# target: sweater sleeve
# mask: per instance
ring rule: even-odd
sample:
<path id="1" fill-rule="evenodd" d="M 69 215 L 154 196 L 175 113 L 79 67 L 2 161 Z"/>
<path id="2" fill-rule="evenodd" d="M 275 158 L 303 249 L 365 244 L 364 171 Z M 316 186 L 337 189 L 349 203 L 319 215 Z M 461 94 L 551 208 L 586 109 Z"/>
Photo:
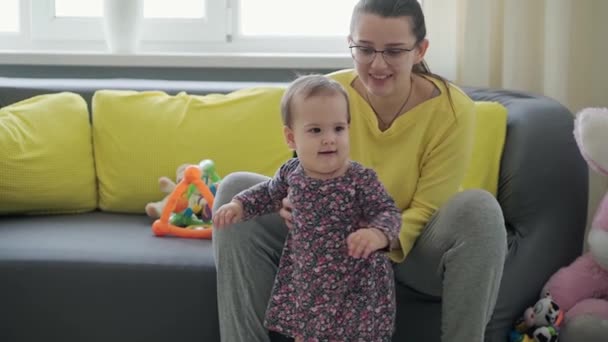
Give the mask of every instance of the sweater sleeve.
<path id="1" fill-rule="evenodd" d="M 298 165 L 297 159 L 292 159 L 280 167 L 273 178 L 258 184 L 237 194 L 234 199 L 240 201 L 243 206 L 244 212 L 243 220 L 248 220 L 254 217 L 272 213 L 279 211 L 282 205 L 282 199 L 287 196 L 288 188 L 287 177 Z"/>
<path id="2" fill-rule="evenodd" d="M 402 212 L 402 227 L 399 237 L 401 247 L 391 251 L 390 256 L 393 261 L 402 262 L 411 250 L 416 240 L 431 217 L 447 200 L 457 193 L 471 157 L 473 142 L 474 119 L 475 115 L 473 101 L 462 102 L 455 114 L 456 116 L 452 124 L 442 132 L 436 132 L 441 135 L 425 150 L 425 154 L 420 167 L 420 174 L 410 206 Z"/>

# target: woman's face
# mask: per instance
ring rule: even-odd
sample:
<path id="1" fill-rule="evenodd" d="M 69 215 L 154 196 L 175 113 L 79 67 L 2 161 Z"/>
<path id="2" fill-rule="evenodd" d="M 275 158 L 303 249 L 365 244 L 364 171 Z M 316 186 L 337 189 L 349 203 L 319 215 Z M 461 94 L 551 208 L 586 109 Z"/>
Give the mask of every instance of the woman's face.
<path id="1" fill-rule="evenodd" d="M 410 83 L 410 76 L 413 65 L 421 61 L 428 45 L 426 39 L 416 45 L 416 38 L 413 33 L 411 20 L 407 17 L 395 17 L 387 18 L 373 14 L 361 13 L 357 18 L 349 39 L 350 46 L 364 47 L 364 52 L 370 53 L 371 49 L 384 51 L 389 50 L 386 54 L 376 53 L 372 60 L 366 63 L 354 59 L 355 68 L 361 81 L 369 93 L 381 97 L 404 93 L 402 89 Z M 401 49 L 414 49 L 409 52 Z M 355 52 L 355 48 L 350 50 Z"/>

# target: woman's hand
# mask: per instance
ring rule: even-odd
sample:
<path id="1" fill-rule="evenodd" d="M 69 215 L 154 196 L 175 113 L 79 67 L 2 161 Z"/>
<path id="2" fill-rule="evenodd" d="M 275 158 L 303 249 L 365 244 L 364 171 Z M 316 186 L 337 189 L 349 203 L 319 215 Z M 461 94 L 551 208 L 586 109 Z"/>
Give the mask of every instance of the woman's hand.
<path id="1" fill-rule="evenodd" d="M 293 227 L 293 219 L 292 212 L 293 206 L 292 204 L 287 197 L 282 200 L 282 207 L 279 212 L 280 218 L 281 216 L 284 220 L 286 225 L 287 225 L 288 229 L 292 229 Z"/>
<path id="2" fill-rule="evenodd" d="M 221 206 L 216 212 L 213 216 L 213 223 L 214 227 L 218 228 L 222 228 L 227 225 L 236 223 L 242 220 L 243 216 L 243 205 L 238 201 L 234 200 L 230 202 Z"/>
<path id="3" fill-rule="evenodd" d="M 372 253 L 380 249 L 386 248 L 389 243 L 388 237 L 383 232 L 376 228 L 362 228 L 350 234 L 347 238 L 348 253 L 350 257 L 359 258 L 367 258 Z"/>

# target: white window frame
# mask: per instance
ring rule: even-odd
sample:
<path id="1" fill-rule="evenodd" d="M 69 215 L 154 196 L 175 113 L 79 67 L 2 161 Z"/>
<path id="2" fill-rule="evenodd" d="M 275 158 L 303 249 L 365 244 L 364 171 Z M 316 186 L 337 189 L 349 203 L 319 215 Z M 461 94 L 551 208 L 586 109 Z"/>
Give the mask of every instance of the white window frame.
<path id="1" fill-rule="evenodd" d="M 141 41 L 174 42 L 224 42 L 226 38 L 228 25 L 228 14 L 227 0 L 201 0 L 201 5 L 205 6 L 206 18 L 198 19 L 162 19 L 152 18 L 143 20 L 142 34 Z M 104 39 L 102 18 L 87 18 L 55 17 L 55 0 L 30 0 L 35 2 L 36 6 L 31 6 L 31 39 L 37 41 L 71 41 L 75 40 L 100 41 Z"/>
<path id="2" fill-rule="evenodd" d="M 56 18 L 54 14 L 54 0 L 20 0 L 20 33 L 0 34 L 0 64 L 28 65 L 32 64 L 49 65 L 183 67 L 296 68 L 347 68 L 353 66 L 345 37 L 261 37 L 239 36 L 238 8 L 238 0 L 206 0 L 206 16 L 210 21 L 191 19 L 145 19 L 138 53 L 131 55 L 117 55 L 108 52 L 104 38 L 101 18 Z M 456 28 L 459 20 L 456 2 L 452 0 L 420 0 L 427 19 L 427 28 L 432 47 L 426 57 L 433 71 L 453 80 L 457 76 L 457 52 L 458 36 Z M 157 24 L 174 22 L 171 31 Z"/>
<path id="3" fill-rule="evenodd" d="M 238 35 L 240 29 L 238 0 L 200 0 L 206 4 L 206 16 L 209 21 L 202 19 L 144 19 L 143 24 L 141 42 L 142 51 L 163 51 L 173 53 L 196 53 L 200 52 L 213 53 L 269 53 L 296 54 L 348 54 L 346 36 L 307 37 L 303 36 L 277 37 L 270 36 L 256 37 Z M 85 18 L 55 17 L 55 0 L 25 0 L 25 2 L 35 2 L 35 6 L 31 6 L 30 32 L 33 45 L 50 46 L 61 40 L 64 46 L 76 45 L 79 41 L 104 42 L 102 18 Z"/>
<path id="4" fill-rule="evenodd" d="M 325 36 L 321 37 L 293 36 L 286 37 L 268 36 L 255 37 L 240 35 L 239 8 L 238 0 L 200 0 L 206 7 L 206 19 L 160 19 L 156 18 L 144 19 L 140 44 L 140 53 L 160 53 L 183 54 L 202 53 L 227 54 L 269 53 L 287 55 L 294 54 L 349 55 L 346 36 Z M 22 22 L 20 35 L 21 43 L 16 39 L 7 40 L 0 36 L 5 46 L 17 49 L 25 46 L 32 50 L 68 50 L 86 52 L 105 51 L 105 45 L 102 18 L 55 17 L 55 0 L 21 0 L 22 11 L 31 15 L 21 15 Z"/>

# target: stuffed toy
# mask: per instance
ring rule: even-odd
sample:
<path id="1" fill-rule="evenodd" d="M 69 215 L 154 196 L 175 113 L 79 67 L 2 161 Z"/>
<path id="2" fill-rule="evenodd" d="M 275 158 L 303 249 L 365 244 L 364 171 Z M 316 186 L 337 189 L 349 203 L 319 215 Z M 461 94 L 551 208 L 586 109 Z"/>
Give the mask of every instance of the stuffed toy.
<path id="1" fill-rule="evenodd" d="M 145 211 L 148 216 L 154 219 L 156 219 L 160 217 L 168 199 L 171 192 L 175 189 L 176 185 L 174 181 L 167 177 L 164 176 L 159 178 L 158 183 L 159 181 L 159 187 L 160 191 L 164 193 L 165 195 L 163 199 L 159 201 L 155 202 L 150 202 L 145 205 Z"/>
<path id="2" fill-rule="evenodd" d="M 159 178 L 159 187 L 160 191 L 166 194 L 160 201 L 147 203 L 145 207 L 145 211 L 148 216 L 154 219 L 160 218 L 162 212 L 171 193 L 176 187 L 176 183 L 182 179 L 184 171 L 188 164 L 182 164 L 177 168 L 176 175 L 176 182 L 169 178 L 164 176 Z"/>
<path id="3" fill-rule="evenodd" d="M 608 341 L 608 194 L 605 194 L 596 211 L 594 217 L 588 237 L 589 251 L 575 260 L 572 264 L 557 271 L 548 281 L 542 291 L 548 292 L 565 313 L 564 325 L 560 335 L 560 341 L 564 342 L 583 341 Z M 574 134 L 581 153 L 591 168 L 602 175 L 608 175 L 608 108 L 588 108 L 581 111 L 576 117 Z"/>
<path id="4" fill-rule="evenodd" d="M 510 335 L 510 342 L 556 342 L 558 339 L 558 333 L 564 317 L 564 313 L 547 292 L 534 306 L 526 309 L 522 318 L 519 319 Z"/>
<path id="5" fill-rule="evenodd" d="M 184 226 L 192 224 L 201 224 L 205 222 L 211 222 L 211 210 L 207 204 L 206 199 L 197 191 L 195 187 L 191 187 L 182 200 L 177 209 L 178 213 L 172 217 L 173 224 L 180 226 Z M 147 203 L 145 207 L 145 211 L 148 216 L 154 219 L 160 218 L 168 199 L 178 183 L 183 179 L 185 169 L 192 164 L 181 164 L 176 171 L 176 181 L 174 182 L 169 178 L 164 176 L 159 178 L 159 187 L 161 191 L 166 194 L 160 201 Z M 213 161 L 205 160 L 198 166 L 203 165 L 207 170 L 203 175 L 204 181 L 215 196 L 217 184 L 221 180 L 215 172 Z"/>

